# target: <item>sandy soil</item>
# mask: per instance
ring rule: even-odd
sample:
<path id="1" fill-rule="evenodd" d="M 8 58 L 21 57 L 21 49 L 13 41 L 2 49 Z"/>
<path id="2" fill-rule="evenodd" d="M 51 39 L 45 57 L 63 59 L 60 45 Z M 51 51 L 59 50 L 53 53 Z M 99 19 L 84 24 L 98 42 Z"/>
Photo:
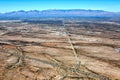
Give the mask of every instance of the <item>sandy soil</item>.
<path id="1" fill-rule="evenodd" d="M 6 34 L 0 36 L 0 80 L 120 80 L 120 53 L 114 49 L 120 47 L 120 40 L 115 40 L 103 37 L 99 37 L 83 35 L 74 34 L 71 33 L 70 35 L 66 34 L 65 29 L 59 27 L 55 28 L 49 27 L 48 26 L 44 28 L 39 26 L 39 29 L 38 27 L 25 30 L 21 28 L 18 28 L 19 35 L 14 33 L 16 31 L 12 32 L 8 31 L 9 35 L 5 33 Z M 70 38 L 72 45 L 75 49 L 76 55 L 74 53 L 68 38 Z M 76 56 L 79 60 L 81 64 L 77 64 L 77 61 Z M 75 28 L 74 27 L 75 31 L 80 30 L 76 28 Z"/>

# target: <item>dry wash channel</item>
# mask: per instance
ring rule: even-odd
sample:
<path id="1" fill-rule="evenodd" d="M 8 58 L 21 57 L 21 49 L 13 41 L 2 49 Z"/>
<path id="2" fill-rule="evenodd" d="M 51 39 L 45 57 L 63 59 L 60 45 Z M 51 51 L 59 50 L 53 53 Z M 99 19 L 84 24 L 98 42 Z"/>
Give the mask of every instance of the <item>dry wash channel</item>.
<path id="1" fill-rule="evenodd" d="M 114 50 L 110 45 L 114 46 L 115 45 L 111 43 L 115 43 L 118 44 L 118 41 L 113 41 L 109 39 L 106 39 L 111 42 L 109 42 L 105 44 L 103 43 L 107 40 L 104 38 L 92 37 L 91 36 L 81 35 L 76 34 L 75 32 L 79 32 L 79 28 L 74 28 L 74 30 L 70 30 L 73 28 L 65 26 L 49 26 L 37 24 L 26 24 L 14 23 L 16 27 L 8 27 L 10 28 L 6 30 L 8 31 L 0 31 L 5 33 L 0 35 L 0 80 L 107 80 L 111 79 L 115 80 L 116 79 L 120 80 L 119 73 L 119 64 L 115 62 L 120 60 L 119 59 L 120 55 L 116 52 L 114 56 L 112 56 L 112 54 L 108 52 L 107 51 L 112 51 L 114 54 Z M 104 53 L 101 51 L 105 51 L 104 49 L 108 50 Z M 94 42 L 94 45 L 90 45 L 88 44 L 93 44 Z M 115 46 L 119 48 L 119 45 Z M 111 60 L 109 57 L 107 56 L 111 56 Z M 98 45 L 100 44 L 104 44 L 104 45 Z M 109 70 L 111 69 L 112 71 Z"/>

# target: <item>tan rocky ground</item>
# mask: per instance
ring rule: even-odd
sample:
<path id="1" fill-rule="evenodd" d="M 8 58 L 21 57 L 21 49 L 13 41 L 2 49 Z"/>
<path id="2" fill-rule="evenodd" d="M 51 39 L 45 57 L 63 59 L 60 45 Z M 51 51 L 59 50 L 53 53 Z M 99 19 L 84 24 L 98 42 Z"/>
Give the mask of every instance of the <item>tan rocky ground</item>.
<path id="1" fill-rule="evenodd" d="M 78 28 L 74 28 L 75 31 L 74 31 L 70 29 L 66 31 L 67 28 L 61 27 L 53 27 L 47 26 L 41 27 L 40 25 L 24 24 L 15 28 L 14 27 L 11 29 L 15 29 L 14 31 L 8 30 L 1 31 L 0 42 L 0 80 L 120 80 L 120 52 L 116 51 L 116 49 L 120 47 L 120 39 L 110 39 L 107 37 L 101 37 L 91 36 L 80 34 L 76 34 L 80 31 L 79 30 Z M 28 26 L 28 28 L 25 28 L 25 26 Z M 33 26 L 35 26 L 30 28 L 29 26 Z M 76 54 L 75 56 L 74 51 L 74 49 Z M 72 42 L 72 47 L 71 45 Z"/>

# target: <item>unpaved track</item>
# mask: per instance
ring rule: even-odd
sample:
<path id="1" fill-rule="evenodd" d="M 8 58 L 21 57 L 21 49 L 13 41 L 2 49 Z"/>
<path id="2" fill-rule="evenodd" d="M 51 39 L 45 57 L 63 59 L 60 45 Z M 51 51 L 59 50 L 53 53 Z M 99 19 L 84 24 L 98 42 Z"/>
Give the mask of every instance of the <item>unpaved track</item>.
<path id="1" fill-rule="evenodd" d="M 72 41 L 71 37 L 69 36 L 71 36 L 68 30 L 67 30 L 65 25 L 63 21 L 63 27 L 66 34 L 66 36 L 68 39 L 69 44 L 70 44 L 75 58 L 76 62 L 76 64 L 74 64 L 76 69 L 75 71 L 79 74 L 82 74 L 88 77 L 89 78 L 103 80 L 108 80 L 108 78 L 99 74 L 95 73 L 96 72 L 91 71 L 83 65 L 81 64 L 80 57 L 79 58 L 76 50 L 77 49 L 75 49 L 73 44 Z M 83 79 L 85 79 L 84 77 Z M 77 72 L 77 70 L 78 70 L 78 71 Z M 86 71 L 88 72 L 85 72 Z"/>

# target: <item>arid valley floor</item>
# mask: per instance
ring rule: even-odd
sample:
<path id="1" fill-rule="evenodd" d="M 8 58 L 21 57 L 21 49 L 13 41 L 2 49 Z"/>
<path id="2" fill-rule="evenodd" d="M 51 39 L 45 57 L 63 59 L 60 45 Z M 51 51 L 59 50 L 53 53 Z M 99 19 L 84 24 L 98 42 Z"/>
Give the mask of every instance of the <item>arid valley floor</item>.
<path id="1" fill-rule="evenodd" d="M 107 22 L 103 22 L 99 23 L 95 22 L 75 22 L 65 21 L 64 24 L 60 25 L 50 24 L 40 24 L 27 22 L 7 21 L 1 21 L 0 24 L 0 80 L 120 80 L 120 25 L 119 23 Z"/>

